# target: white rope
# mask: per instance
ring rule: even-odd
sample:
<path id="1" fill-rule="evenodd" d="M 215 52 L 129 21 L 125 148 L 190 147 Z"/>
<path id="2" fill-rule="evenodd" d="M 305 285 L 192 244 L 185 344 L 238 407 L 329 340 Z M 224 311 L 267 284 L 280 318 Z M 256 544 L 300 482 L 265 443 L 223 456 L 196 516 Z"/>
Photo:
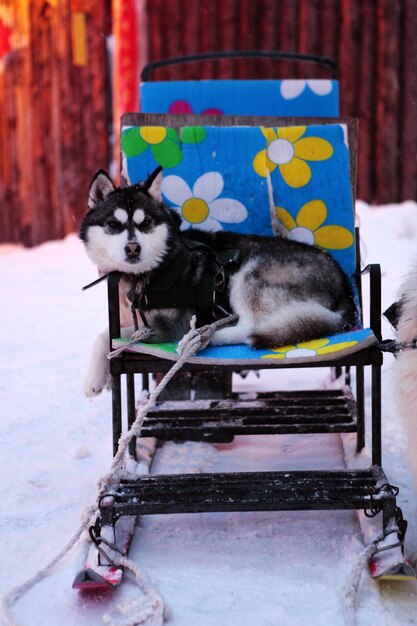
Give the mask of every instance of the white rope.
<path id="1" fill-rule="evenodd" d="M 235 321 L 236 316 L 231 316 L 199 329 L 195 329 L 195 316 L 191 322 L 191 329 L 181 340 L 181 352 L 179 358 L 150 395 L 148 401 L 138 409 L 136 418 L 128 432 L 119 439 L 118 449 L 108 472 L 98 480 L 98 493 L 95 504 L 89 507 L 84 514 L 84 519 L 75 533 L 59 553 L 44 567 L 23 583 L 14 587 L 8 592 L 0 597 L 0 616 L 6 626 L 19 626 L 10 613 L 10 608 L 18 601 L 21 596 L 50 574 L 53 569 L 75 546 L 79 541 L 83 533 L 94 523 L 100 499 L 109 489 L 112 484 L 117 478 L 117 472 L 120 468 L 127 448 L 131 440 L 140 433 L 143 421 L 147 414 L 155 405 L 159 395 L 177 372 L 184 365 L 188 358 L 208 342 L 210 336 L 220 327 Z M 134 616 L 130 615 L 125 623 L 118 626 L 135 626 L 146 623 L 150 619 L 156 620 L 155 624 L 162 624 L 164 613 L 164 603 L 162 598 L 159 594 L 149 583 L 146 577 L 136 564 L 125 557 L 121 556 L 114 560 L 116 564 L 129 570 L 133 575 L 137 585 L 150 602 L 148 607 L 143 608 L 143 603 L 140 603 L 140 613 Z M 137 341 L 140 333 L 134 335 L 129 343 L 118 350 L 118 354 L 131 344 Z M 109 356 L 115 356 L 113 351 Z"/>
<path id="2" fill-rule="evenodd" d="M 125 557 L 120 557 L 116 563 L 128 571 L 133 575 L 136 585 L 141 589 L 143 594 L 148 598 L 148 603 L 145 607 L 141 598 L 135 598 L 114 610 L 110 615 L 107 614 L 103 616 L 103 621 L 110 626 L 113 624 L 120 626 L 139 626 L 152 622 L 152 625 L 158 625 L 163 624 L 167 611 L 164 603 L 158 592 L 149 583 L 146 577 L 136 563 Z M 120 622 L 121 615 L 125 618 L 122 624 Z"/>
<path id="3" fill-rule="evenodd" d="M 111 351 L 107 356 L 108 359 L 111 359 L 115 357 L 120 355 L 122 352 L 126 350 L 132 345 L 139 341 L 149 338 L 153 333 L 151 329 L 147 328 L 143 328 L 136 331 L 132 334 L 131 339 L 119 347 Z"/>
<path id="4" fill-rule="evenodd" d="M 7 593 L 2 595 L 0 599 L 0 616 L 5 626 L 19 626 L 17 622 L 13 620 L 9 611 L 10 607 L 14 605 L 21 596 L 28 591 L 47 576 L 51 571 L 74 547 L 80 539 L 84 531 L 92 522 L 97 507 L 91 505 L 84 514 L 85 519 L 71 538 L 58 554 L 42 569 L 37 572 L 30 578 L 23 583 L 13 588 Z"/>
<path id="5" fill-rule="evenodd" d="M 356 615 L 356 611 L 358 591 L 362 573 L 372 557 L 377 552 L 377 547 L 375 543 L 371 543 L 360 553 L 351 569 L 348 579 L 343 588 L 342 594 L 344 617 L 346 626 L 356 626 L 357 622 Z"/>

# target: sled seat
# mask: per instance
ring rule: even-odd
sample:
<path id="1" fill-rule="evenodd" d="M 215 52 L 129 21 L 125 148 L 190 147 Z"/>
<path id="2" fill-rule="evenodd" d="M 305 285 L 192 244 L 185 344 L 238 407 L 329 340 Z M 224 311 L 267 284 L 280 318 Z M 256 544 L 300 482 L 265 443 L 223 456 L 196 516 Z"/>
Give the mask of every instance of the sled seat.
<path id="1" fill-rule="evenodd" d="M 212 346 L 203 349 L 188 359 L 189 363 L 200 364 L 208 366 L 218 363 L 250 368 L 256 364 L 263 368 L 272 363 L 277 366 L 281 363 L 285 365 L 292 364 L 296 365 L 328 362 L 329 358 L 340 359 L 377 343 L 378 339 L 370 327 L 332 335 L 291 345 L 281 346 L 269 349 L 255 349 L 245 344 L 232 345 Z M 126 350 L 175 361 L 179 359 L 178 343 L 149 344 L 138 341 L 132 345 L 128 339 L 118 338 L 113 341 L 113 348 L 119 348 L 126 345 Z"/>

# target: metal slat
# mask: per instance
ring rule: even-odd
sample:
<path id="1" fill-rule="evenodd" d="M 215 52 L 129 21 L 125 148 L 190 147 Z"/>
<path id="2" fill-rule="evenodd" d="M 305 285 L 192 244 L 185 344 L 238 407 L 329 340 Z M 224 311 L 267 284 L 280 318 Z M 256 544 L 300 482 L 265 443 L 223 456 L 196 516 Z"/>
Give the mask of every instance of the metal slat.
<path id="1" fill-rule="evenodd" d="M 248 398 L 243 394 L 234 394 L 232 398 L 216 400 L 179 401 L 170 401 L 158 403 L 156 411 L 161 414 L 169 413 L 174 408 L 183 411 L 187 411 L 191 409 L 195 411 L 235 410 L 239 408 L 264 405 L 271 406 L 303 406 L 307 405 L 312 406 L 316 405 L 323 406 L 345 405 L 353 396 L 344 394 L 340 391 L 334 392 L 330 390 L 322 390 L 324 391 L 274 392 L 270 393 L 256 394 L 254 398 Z"/>
<path id="2" fill-rule="evenodd" d="M 178 482 L 196 483 L 200 484 L 212 482 L 215 476 L 216 482 L 237 482 L 241 483 L 250 480 L 254 482 L 262 482 L 265 480 L 279 480 L 280 476 L 286 481 L 290 480 L 295 481 L 315 481 L 319 480 L 332 481 L 350 481 L 355 480 L 375 484 L 378 477 L 379 482 L 384 479 L 376 475 L 376 471 L 373 467 L 372 469 L 346 470 L 293 470 L 282 472 L 273 471 L 251 472 L 212 473 L 186 474 L 168 474 L 146 475 L 140 478 L 141 484 L 161 485 L 165 482 L 170 483 L 174 480 Z M 120 482 L 121 486 L 129 486 L 137 484 L 137 480 L 130 481 L 125 479 Z"/>
<path id="3" fill-rule="evenodd" d="M 230 410 L 217 408 L 202 410 L 194 409 L 191 407 L 186 410 L 176 409 L 176 416 L 178 420 L 186 419 L 195 421 L 200 418 L 215 417 L 219 419 L 224 419 L 238 415 L 244 415 L 248 416 L 255 415 L 270 415 L 272 418 L 274 415 L 291 416 L 303 415 L 307 416 L 316 416 L 338 414 L 349 415 L 349 411 L 346 403 L 334 405 L 324 404 L 304 404 L 303 406 L 293 405 L 275 405 L 267 403 L 260 406 L 252 405 L 231 407 Z M 160 411 L 156 410 L 147 414 L 152 418 L 164 419 L 172 416 L 173 411 Z"/>
<path id="4" fill-rule="evenodd" d="M 323 391 L 277 392 L 270 394 L 258 394 L 251 400 L 242 395 L 235 394 L 233 398 L 225 400 L 183 401 L 162 403 L 153 411 L 148 414 L 144 421 L 142 431 L 142 436 L 154 436 L 160 439 L 193 440 L 203 440 L 210 437 L 229 435 L 312 433 L 341 432 L 354 432 L 356 428 L 356 407 L 353 397 L 338 390 L 327 390 Z"/>
<path id="5" fill-rule="evenodd" d="M 377 494 L 377 487 L 380 477 L 371 470 L 359 470 L 355 472 L 336 471 L 229 473 L 146 476 L 136 481 L 122 481 L 115 495 L 115 506 L 116 515 L 229 511 L 326 509 L 331 508 L 346 509 L 375 507 L 382 508 L 383 494 Z"/>
<path id="6" fill-rule="evenodd" d="M 277 425 L 237 426 L 232 423 L 228 426 L 221 426 L 208 428 L 203 424 L 201 428 L 163 428 L 159 429 L 150 427 L 142 429 L 141 436 L 146 437 L 155 437 L 161 441 L 173 440 L 178 441 L 196 441 L 213 440 L 219 443 L 223 442 L 226 436 L 230 442 L 235 435 L 271 435 L 294 434 L 316 434 L 348 432 L 356 432 L 356 425 L 352 423 L 332 424 L 321 424 L 313 423 L 310 425 L 303 424 L 287 425 Z"/>
<path id="7" fill-rule="evenodd" d="M 295 500 L 295 501 L 312 502 L 325 499 L 342 500 L 351 500 L 353 496 L 359 498 L 371 495 L 363 485 L 344 485 L 338 488 L 327 485 L 314 484 L 300 485 L 276 485 L 272 483 L 265 483 L 256 485 L 248 485 L 241 489 L 236 485 L 213 485 L 202 494 L 198 488 L 191 489 L 188 487 L 182 491 L 178 491 L 178 486 L 174 484 L 158 494 L 148 490 L 136 490 L 130 494 L 117 495 L 116 504 L 134 501 L 139 506 L 146 504 L 150 505 L 156 503 L 174 504 L 183 501 L 192 504 L 214 501 L 225 503 L 232 501 L 242 501 L 259 499 L 262 490 L 262 501 Z"/>

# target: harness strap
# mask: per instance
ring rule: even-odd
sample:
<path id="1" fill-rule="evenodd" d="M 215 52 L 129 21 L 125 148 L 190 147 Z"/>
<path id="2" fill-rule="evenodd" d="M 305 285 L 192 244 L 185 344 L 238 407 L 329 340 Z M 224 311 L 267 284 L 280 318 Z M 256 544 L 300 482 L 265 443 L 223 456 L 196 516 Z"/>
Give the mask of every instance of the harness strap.
<path id="1" fill-rule="evenodd" d="M 107 278 L 112 272 L 107 272 L 109 273 L 103 274 L 98 278 L 90 283 L 82 287 L 82 291 L 86 290 L 98 284 Z"/>
<path id="2" fill-rule="evenodd" d="M 403 350 L 408 349 L 417 349 L 417 337 L 415 337 L 409 342 L 398 342 L 394 339 L 390 340 L 384 340 L 378 343 L 379 349 L 384 352 L 389 352 L 395 354 Z"/>
<path id="3" fill-rule="evenodd" d="M 181 247 L 169 265 L 164 265 L 144 280 L 143 276 L 128 276 L 133 284 L 128 296 L 132 304 L 132 314 L 136 324 L 135 318 L 138 311 L 145 326 L 149 326 L 146 317 L 146 311 L 153 309 L 176 308 L 174 309 L 191 308 L 195 310 L 197 328 L 211 323 L 218 318 L 230 315 L 230 307 L 227 286 L 230 273 L 240 262 L 240 250 L 232 249 L 216 253 L 204 243 L 190 239 L 183 238 Z M 194 262 L 192 254 L 199 251 L 205 252 L 206 258 L 205 264 L 198 270 L 204 272 L 197 286 L 191 285 L 188 276 L 189 270 Z"/>
<path id="4" fill-rule="evenodd" d="M 152 309 L 177 308 L 191 308 L 195 310 L 197 327 L 201 327 L 211 323 L 215 320 L 231 314 L 227 287 L 230 274 L 240 264 L 240 251 L 236 249 L 221 250 L 216 253 L 205 243 L 183 237 L 175 256 L 170 262 L 149 275 L 122 274 L 132 283 L 132 287 L 127 295 L 131 305 L 131 310 L 135 331 L 139 328 L 138 318 L 139 314 L 146 329 L 150 327 L 145 312 Z M 206 264 L 204 268 L 202 277 L 198 286 L 192 286 L 187 276 L 190 265 L 193 261 L 192 254 L 199 251 L 204 252 L 206 256 Z M 83 288 L 84 290 L 94 286 L 107 278 L 112 272 L 104 274 Z"/>

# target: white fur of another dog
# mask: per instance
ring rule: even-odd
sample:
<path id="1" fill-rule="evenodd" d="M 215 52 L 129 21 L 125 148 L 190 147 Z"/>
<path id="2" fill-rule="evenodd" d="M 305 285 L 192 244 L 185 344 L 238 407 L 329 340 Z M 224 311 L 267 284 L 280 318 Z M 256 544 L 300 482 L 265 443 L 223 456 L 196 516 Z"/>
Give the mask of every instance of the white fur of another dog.
<path id="1" fill-rule="evenodd" d="M 417 349 L 408 348 L 399 352 L 394 367 L 394 383 L 396 402 L 404 427 L 406 435 L 408 455 L 416 489 L 417 489 Z M 410 342 L 417 337 L 417 266 L 408 276 L 402 287 L 402 306 L 397 331 L 397 342 Z"/>

